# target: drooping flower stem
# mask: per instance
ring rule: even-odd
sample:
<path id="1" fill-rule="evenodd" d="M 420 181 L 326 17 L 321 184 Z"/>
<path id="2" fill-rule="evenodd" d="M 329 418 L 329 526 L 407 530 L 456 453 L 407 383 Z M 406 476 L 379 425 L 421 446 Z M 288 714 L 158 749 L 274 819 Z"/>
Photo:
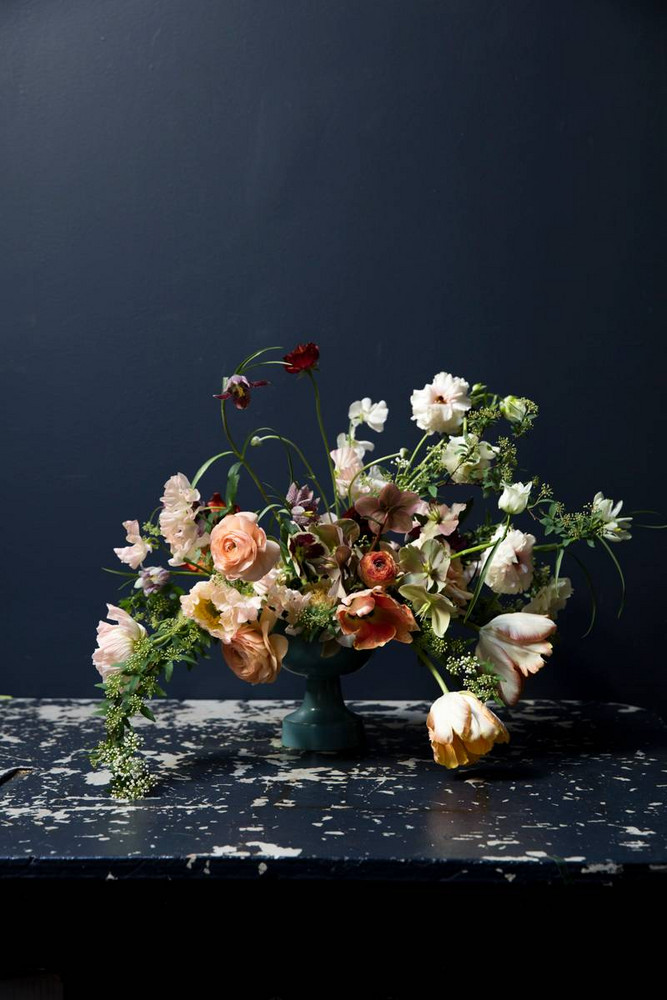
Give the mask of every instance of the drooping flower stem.
<path id="1" fill-rule="evenodd" d="M 417 455 L 423 444 L 430 435 L 431 435 L 432 431 L 428 430 L 422 437 L 417 444 L 414 449 L 409 459 L 404 471 L 406 473 L 410 470 Z"/>
<path id="2" fill-rule="evenodd" d="M 332 484 L 334 501 L 337 516 L 340 512 L 340 509 L 333 463 L 331 458 L 330 449 L 323 421 L 321 409 L 319 390 L 314 376 L 312 370 L 308 369 L 307 374 L 310 379 L 313 386 L 315 397 L 316 414 L 320 430 L 326 453 L 329 470 Z"/>
<path id="3" fill-rule="evenodd" d="M 270 505 L 271 502 L 261 482 L 242 452 L 238 448 L 230 433 L 228 423 L 226 411 L 226 400 L 221 400 L 221 415 L 224 431 L 232 450 L 252 479 L 260 493 L 266 504 Z M 280 529 L 281 525 L 280 520 L 274 511 L 272 511 L 274 517 Z"/>
<path id="4" fill-rule="evenodd" d="M 418 642 L 414 642 L 413 645 L 416 654 L 418 658 L 430 671 L 444 694 L 448 694 L 449 690 L 436 667 L 432 663 Z"/>
<path id="5" fill-rule="evenodd" d="M 326 495 L 313 470 L 306 458 L 302 450 L 290 439 L 282 435 L 275 433 L 259 436 L 259 442 L 276 439 L 279 440 L 285 445 L 289 445 L 297 454 L 303 463 L 310 478 L 320 492 L 322 501 L 328 514 L 330 511 L 330 507 Z M 273 430 L 273 428 L 260 428 L 255 433 L 256 436 L 259 431 L 266 429 Z"/>

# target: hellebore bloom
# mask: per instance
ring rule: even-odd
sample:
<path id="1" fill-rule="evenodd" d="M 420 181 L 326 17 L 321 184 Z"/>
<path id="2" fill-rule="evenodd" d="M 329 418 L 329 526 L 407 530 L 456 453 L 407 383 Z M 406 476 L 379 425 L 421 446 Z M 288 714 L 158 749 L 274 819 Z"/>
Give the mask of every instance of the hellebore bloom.
<path id="1" fill-rule="evenodd" d="M 271 384 L 266 380 L 257 380 L 251 381 L 242 375 L 233 375 L 224 382 L 224 391 L 220 394 L 214 394 L 214 398 L 222 400 L 231 399 L 237 409 L 245 409 L 249 405 L 251 398 L 250 389 Z"/>
<path id="2" fill-rule="evenodd" d="M 382 489 L 377 497 L 369 496 L 363 496 L 356 500 L 354 506 L 358 514 L 368 520 L 374 532 L 394 531 L 407 533 L 412 529 L 413 516 L 415 509 L 421 502 L 417 493 L 410 491 L 401 491 L 394 483 L 387 483 Z"/>
<path id="3" fill-rule="evenodd" d="M 505 743 L 509 741 L 509 734 L 503 723 L 475 695 L 468 691 L 443 693 L 432 705 L 427 718 L 427 725 L 435 762 L 451 769 L 464 765 L 473 764 L 490 751 L 496 742 Z"/>
<path id="4" fill-rule="evenodd" d="M 392 639 L 405 643 L 412 643 L 410 632 L 420 630 L 411 611 L 406 605 L 400 604 L 384 592 L 380 586 L 349 594 L 337 608 L 336 613 L 341 630 L 346 635 L 354 635 L 354 649 L 373 649 L 384 645 Z"/>
<path id="5" fill-rule="evenodd" d="M 433 630 L 437 637 L 443 638 L 449 626 L 452 613 L 456 611 L 456 607 L 452 601 L 443 594 L 429 592 L 422 586 L 409 584 L 399 587 L 399 593 L 411 603 L 419 616 L 430 619 Z"/>
<path id="6" fill-rule="evenodd" d="M 287 363 L 285 367 L 285 371 L 298 374 L 300 372 L 315 368 L 319 358 L 319 348 L 314 342 L 299 345 L 282 358 Z"/>
<path id="7" fill-rule="evenodd" d="M 552 644 L 546 640 L 556 629 L 556 623 L 544 615 L 525 612 L 500 614 L 479 629 L 479 640 L 474 653 L 478 659 L 490 661 L 500 676 L 500 695 L 507 705 L 512 706 L 519 700 L 525 679 L 529 674 L 537 672 L 544 664 L 544 658 L 552 653 Z"/>

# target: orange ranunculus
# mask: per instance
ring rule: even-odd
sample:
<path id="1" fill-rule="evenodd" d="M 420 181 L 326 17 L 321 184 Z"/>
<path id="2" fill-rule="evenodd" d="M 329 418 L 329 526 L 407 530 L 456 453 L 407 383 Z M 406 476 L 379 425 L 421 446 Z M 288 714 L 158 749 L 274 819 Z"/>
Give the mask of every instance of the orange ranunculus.
<path id="1" fill-rule="evenodd" d="M 282 666 L 282 661 L 288 650 L 289 640 L 282 634 L 269 634 L 278 617 L 269 609 L 265 608 L 258 622 L 242 625 L 233 636 L 231 642 L 221 644 L 224 659 L 229 667 L 239 678 L 252 684 L 263 683 L 270 683 L 276 680 Z"/>
<path id="2" fill-rule="evenodd" d="M 355 635 L 354 649 L 372 649 L 384 645 L 392 639 L 406 643 L 412 643 L 410 632 L 420 630 L 410 609 L 386 594 L 380 585 L 369 589 L 353 593 L 344 598 L 336 613 L 342 633 Z"/>
<path id="3" fill-rule="evenodd" d="M 280 557 L 280 546 L 274 541 L 268 540 L 264 531 L 257 523 L 257 513 L 244 511 L 227 515 L 212 529 L 210 537 L 210 549 L 215 568 L 229 580 L 257 581 L 272 569 Z"/>
<path id="4" fill-rule="evenodd" d="M 358 570 L 358 575 L 369 588 L 377 585 L 386 586 L 394 582 L 397 576 L 398 570 L 396 562 L 392 554 L 386 550 L 375 550 L 367 553 L 361 560 Z"/>

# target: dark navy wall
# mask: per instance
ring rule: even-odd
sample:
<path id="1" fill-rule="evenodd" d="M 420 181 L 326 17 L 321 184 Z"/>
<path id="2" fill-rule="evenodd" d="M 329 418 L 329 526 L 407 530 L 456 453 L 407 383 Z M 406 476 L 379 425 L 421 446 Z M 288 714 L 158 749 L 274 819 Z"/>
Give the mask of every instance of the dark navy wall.
<path id="1" fill-rule="evenodd" d="M 659 294 L 664 208 L 665 91 L 659 5 L 591 0 L 554 3 L 477 0 L 242 0 L 4 0 L 0 8 L 2 387 L 4 446 L 2 694 L 97 696 L 91 658 L 97 622 L 118 593 L 100 565 L 115 565 L 112 547 L 124 544 L 121 520 L 148 516 L 171 473 L 192 474 L 205 457 L 224 447 L 213 391 L 246 352 L 267 344 L 319 341 L 325 413 L 332 437 L 344 428 L 348 402 L 365 395 L 389 401 L 388 447 L 416 441 L 408 395 L 440 369 L 538 400 L 542 415 L 523 458 L 575 506 L 600 490 L 631 508 L 666 507 L 659 485 L 664 457 L 664 301 Z M 626 614 L 616 620 L 618 584 L 605 561 L 593 560 L 601 579 L 599 625 L 586 641 L 587 597 L 579 574 L 559 651 L 526 689 L 526 695 L 598 698 L 665 708 L 663 669 L 665 533 L 636 531 L 632 542 L 615 547 L 629 578 Z M 249 411 L 231 414 L 237 432 L 274 422 L 311 452 L 319 448 L 308 384 L 279 373 L 274 386 L 258 391 Z M 351 697 L 435 697 L 439 692 L 405 646 L 379 651 L 364 670 L 345 682 Z M 216 658 L 175 676 L 170 691 L 182 697 L 295 697 L 302 683 L 284 672 L 276 685 L 248 688 Z M 270 482 L 284 475 L 280 454 L 267 447 L 261 456 Z"/>

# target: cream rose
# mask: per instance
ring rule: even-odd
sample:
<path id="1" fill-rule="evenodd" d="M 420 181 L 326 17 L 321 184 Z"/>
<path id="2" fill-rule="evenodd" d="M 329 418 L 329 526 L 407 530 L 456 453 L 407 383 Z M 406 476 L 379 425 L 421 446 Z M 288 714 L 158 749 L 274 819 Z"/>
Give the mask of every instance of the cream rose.
<path id="1" fill-rule="evenodd" d="M 253 512 L 241 512 L 227 515 L 212 529 L 210 537 L 210 549 L 215 568 L 229 580 L 242 580 L 253 583 L 266 575 L 276 564 L 280 556 L 280 547 L 275 541 L 267 540 L 266 533 L 257 523 L 257 514 Z"/>
<path id="2" fill-rule="evenodd" d="M 230 643 L 222 645 L 223 656 L 228 666 L 239 678 L 252 684 L 263 683 L 270 683 L 276 680 L 281 668 L 283 659 L 289 649 L 289 641 L 285 636 L 278 634 L 269 634 L 277 619 L 273 612 L 265 608 L 258 622 L 241 626 L 235 634 Z"/>

